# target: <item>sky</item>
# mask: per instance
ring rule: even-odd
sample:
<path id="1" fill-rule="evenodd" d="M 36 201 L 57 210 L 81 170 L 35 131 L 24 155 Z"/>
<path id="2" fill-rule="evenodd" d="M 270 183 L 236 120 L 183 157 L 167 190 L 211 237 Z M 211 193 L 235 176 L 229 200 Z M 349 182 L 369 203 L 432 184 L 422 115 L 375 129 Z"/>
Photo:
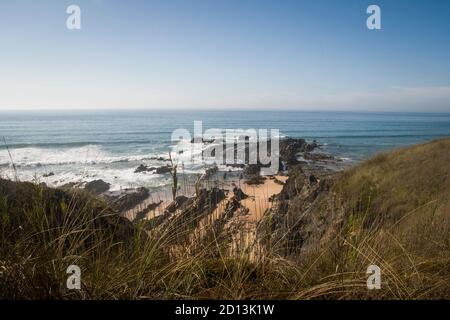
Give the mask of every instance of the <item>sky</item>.
<path id="1" fill-rule="evenodd" d="M 440 0 L 341 0 L 176 0 L 70 0 L 6 0 L 0 2 L 0 109 L 96 109 L 137 108 L 160 109 L 243 109 L 371 111 L 450 112 L 450 1 Z M 66 28 L 67 7 L 73 3 L 81 8 L 81 30 L 70 30 Z M 381 30 L 369 30 L 366 26 L 367 6 L 377 4 L 381 10 Z"/>

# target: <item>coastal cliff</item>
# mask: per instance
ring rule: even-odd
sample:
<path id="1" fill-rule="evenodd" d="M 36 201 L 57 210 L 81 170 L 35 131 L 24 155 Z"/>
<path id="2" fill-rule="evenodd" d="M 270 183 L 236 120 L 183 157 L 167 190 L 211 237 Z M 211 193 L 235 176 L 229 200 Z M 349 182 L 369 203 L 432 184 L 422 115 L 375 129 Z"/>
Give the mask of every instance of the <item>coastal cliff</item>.
<path id="1" fill-rule="evenodd" d="M 0 180 L 0 297 L 33 299 L 108 298 L 146 299 L 205 298 L 255 299 L 260 298 L 289 299 L 334 298 L 387 298 L 392 299 L 449 298 L 450 238 L 450 139 L 443 139 L 380 154 L 354 167 L 338 172 L 328 169 L 327 155 L 318 155 L 294 141 L 281 147 L 288 171 L 281 176 L 266 177 L 261 185 L 232 184 L 230 188 L 202 187 L 193 197 L 180 197 L 168 205 L 164 213 L 153 218 L 143 214 L 141 219 L 127 220 L 116 205 L 85 190 L 59 190 L 36 184 Z M 79 265 L 83 271 L 82 291 L 70 291 L 65 288 L 66 268 L 72 264 Z M 383 290 L 369 291 L 366 287 L 366 268 L 374 263 L 383 271 Z M 296 157 L 300 152 L 305 152 L 302 158 Z"/>

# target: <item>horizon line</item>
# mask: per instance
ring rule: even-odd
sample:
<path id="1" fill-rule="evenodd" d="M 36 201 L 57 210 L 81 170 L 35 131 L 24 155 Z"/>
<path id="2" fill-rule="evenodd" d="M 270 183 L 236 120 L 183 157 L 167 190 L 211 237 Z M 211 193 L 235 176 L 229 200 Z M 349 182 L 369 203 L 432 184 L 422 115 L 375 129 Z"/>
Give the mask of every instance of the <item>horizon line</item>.
<path id="1" fill-rule="evenodd" d="M 119 108 L 87 107 L 49 108 L 30 107 L 23 108 L 0 108 L 0 112 L 60 112 L 69 111 L 84 112 L 88 113 L 93 112 L 112 112 L 135 111 L 140 112 L 144 111 L 167 112 L 224 112 L 226 111 L 235 112 L 239 111 L 244 112 L 304 112 L 327 113 L 379 113 L 402 114 L 408 113 L 411 114 L 450 114 L 450 111 L 403 111 L 381 110 L 363 110 L 345 109 L 339 110 L 327 109 L 313 110 L 315 109 L 275 108 L 250 108 L 252 107 L 244 108 L 235 107 L 223 108 L 204 108 L 200 107 L 196 108 L 191 108 L 173 107 L 169 108 L 159 107 L 155 108 L 137 107 L 117 107 Z"/>

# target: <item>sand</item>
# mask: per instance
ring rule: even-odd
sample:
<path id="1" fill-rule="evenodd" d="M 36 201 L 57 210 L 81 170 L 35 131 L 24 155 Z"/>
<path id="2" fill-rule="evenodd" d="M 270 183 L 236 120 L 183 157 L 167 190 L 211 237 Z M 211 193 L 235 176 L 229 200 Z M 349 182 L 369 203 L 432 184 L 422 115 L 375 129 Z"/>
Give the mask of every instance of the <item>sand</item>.
<path id="1" fill-rule="evenodd" d="M 280 183 L 274 182 L 277 180 L 283 183 L 287 180 L 288 176 L 276 176 L 272 177 L 266 177 L 264 183 L 259 185 L 247 185 L 244 180 L 232 180 L 219 182 L 220 187 L 227 191 L 227 195 L 225 199 L 219 203 L 217 207 L 207 220 L 210 223 L 220 216 L 227 203 L 234 195 L 232 191 L 235 186 L 241 188 L 243 192 L 249 196 L 247 199 L 241 200 L 241 205 L 249 210 L 248 214 L 239 216 L 237 219 L 243 222 L 255 223 L 259 222 L 264 215 L 267 209 L 271 208 L 272 202 L 269 200 L 272 196 L 280 193 L 283 187 Z M 164 213 L 165 209 L 171 202 L 171 194 L 161 193 L 153 193 L 147 200 L 122 215 L 133 221 L 137 213 L 152 203 L 162 201 L 161 205 L 154 210 L 148 212 L 147 219 L 151 219 Z M 186 194 L 191 197 L 192 194 Z M 189 190 L 188 193 L 194 192 Z M 206 223 L 200 223 L 203 225 Z"/>
<path id="2" fill-rule="evenodd" d="M 283 186 L 275 182 L 275 179 L 267 178 L 265 179 L 264 184 L 258 185 L 249 185 L 245 184 L 245 183 L 241 185 L 242 191 L 250 197 L 240 202 L 245 207 L 249 209 L 249 215 L 245 218 L 250 222 L 256 222 L 260 221 L 267 209 L 271 208 L 272 204 L 269 200 L 272 196 L 280 193 L 283 187 Z M 275 176 L 275 178 L 284 183 L 288 178 L 285 176 Z"/>

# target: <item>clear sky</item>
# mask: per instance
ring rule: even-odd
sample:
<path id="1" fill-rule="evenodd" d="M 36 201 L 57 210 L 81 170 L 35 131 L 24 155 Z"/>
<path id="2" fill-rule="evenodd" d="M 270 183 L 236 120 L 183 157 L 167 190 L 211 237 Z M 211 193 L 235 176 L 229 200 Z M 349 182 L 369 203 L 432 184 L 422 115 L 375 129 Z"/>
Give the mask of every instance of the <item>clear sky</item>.
<path id="1" fill-rule="evenodd" d="M 1 0 L 0 5 L 0 109 L 39 108 L 168 108 L 221 109 L 230 108 L 322 110 L 398 111 L 423 111 L 450 112 L 450 0 L 399 0 L 383 1 L 348 0 L 312 1 L 292 0 L 161 0 L 38 0 Z M 382 15 L 382 31 L 366 29 L 367 7 L 371 4 L 380 5 Z M 82 29 L 74 31 L 66 29 L 66 8 L 72 4 L 80 5 Z"/>

